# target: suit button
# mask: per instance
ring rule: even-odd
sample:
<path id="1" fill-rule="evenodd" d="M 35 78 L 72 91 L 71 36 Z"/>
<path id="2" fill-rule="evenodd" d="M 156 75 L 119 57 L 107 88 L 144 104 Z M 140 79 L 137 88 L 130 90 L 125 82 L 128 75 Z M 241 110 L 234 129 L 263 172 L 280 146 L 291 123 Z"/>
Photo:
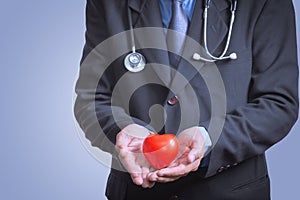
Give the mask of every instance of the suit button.
<path id="1" fill-rule="evenodd" d="M 177 195 L 175 195 L 171 197 L 170 196 L 169 200 L 179 200 L 179 197 Z"/>
<path id="2" fill-rule="evenodd" d="M 177 96 L 173 96 L 172 98 L 168 100 L 168 104 L 172 106 L 178 103 L 179 101 L 178 97 Z"/>
<path id="3" fill-rule="evenodd" d="M 224 167 L 220 167 L 217 172 L 220 173 L 224 171 L 226 169 Z"/>

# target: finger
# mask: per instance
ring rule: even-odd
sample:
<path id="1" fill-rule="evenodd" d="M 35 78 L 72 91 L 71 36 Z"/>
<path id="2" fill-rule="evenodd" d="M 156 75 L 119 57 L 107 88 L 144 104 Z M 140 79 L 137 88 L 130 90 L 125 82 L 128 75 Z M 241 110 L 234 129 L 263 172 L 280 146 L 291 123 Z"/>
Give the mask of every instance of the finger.
<path id="1" fill-rule="evenodd" d="M 156 183 L 145 179 L 144 178 L 143 183 L 141 186 L 144 188 L 152 188 L 154 185 Z"/>
<path id="2" fill-rule="evenodd" d="M 198 159 L 194 162 L 192 163 L 187 165 L 183 164 L 177 165 L 179 166 L 168 168 L 162 169 L 156 174 L 160 177 L 172 177 L 183 176 L 187 174 L 192 171 L 197 169 L 200 163 L 200 159 Z"/>
<path id="3" fill-rule="evenodd" d="M 145 188 L 152 188 L 154 186 L 155 182 L 150 180 L 148 177 L 150 172 L 150 168 L 148 167 L 142 167 L 142 174 L 143 182 L 142 187 Z"/>
<path id="4" fill-rule="evenodd" d="M 203 155 L 203 154 L 201 150 L 201 148 L 194 148 L 189 152 L 188 157 L 188 162 L 191 163 L 198 159 L 201 159 Z"/>
<path id="5" fill-rule="evenodd" d="M 150 172 L 148 173 L 151 173 L 157 171 L 154 167 L 150 166 L 149 169 Z M 147 161 L 146 160 L 146 162 L 147 162 Z"/>
<path id="6" fill-rule="evenodd" d="M 159 178 L 160 177 L 175 177 L 183 175 L 183 174 L 187 173 L 186 165 L 181 164 L 175 167 L 170 167 L 159 170 L 157 174 Z"/>
<path id="7" fill-rule="evenodd" d="M 202 158 L 204 154 L 205 148 L 204 149 L 204 144 L 203 140 L 198 138 L 194 138 L 191 145 L 191 149 L 189 153 L 188 154 L 188 161 L 191 163 L 198 159 L 202 159 Z"/>
<path id="8" fill-rule="evenodd" d="M 131 175 L 130 173 L 133 183 L 137 185 L 142 185 L 143 183 L 143 179 L 142 178 L 139 174 L 133 173 Z"/>
<path id="9" fill-rule="evenodd" d="M 126 148 L 128 149 L 128 151 L 135 153 L 141 153 L 142 151 L 142 142 L 139 142 L 135 141 L 134 143 L 130 142 Z"/>
<path id="10" fill-rule="evenodd" d="M 180 161 L 179 159 L 171 163 L 168 167 L 169 168 L 175 167 L 179 165 L 181 162 L 177 162 Z"/>
<path id="11" fill-rule="evenodd" d="M 148 167 L 142 167 L 142 178 L 145 179 L 146 179 L 148 174 L 149 174 L 150 171 Z"/>
<path id="12" fill-rule="evenodd" d="M 130 142 L 130 140 L 129 136 L 122 131 L 121 132 L 117 134 L 116 139 L 116 147 L 117 149 L 121 149 L 127 147 L 127 146 Z"/>
<path id="13" fill-rule="evenodd" d="M 141 151 L 142 143 L 143 141 L 139 139 L 132 138 L 124 133 L 122 132 L 117 135 L 116 148 L 118 152 L 121 149 L 126 149 L 131 152 L 139 152 Z"/>
<path id="14" fill-rule="evenodd" d="M 133 139 L 129 142 L 128 146 L 132 147 L 135 146 L 139 146 L 140 147 L 142 145 L 143 141 L 142 139 L 136 138 L 131 138 Z"/>
<path id="15" fill-rule="evenodd" d="M 176 177 L 160 177 L 157 175 L 158 171 L 154 171 L 156 172 L 150 172 L 147 177 L 148 180 L 153 183 L 154 182 L 159 182 L 163 183 L 172 182 L 180 178 L 180 176 Z"/>
<path id="16" fill-rule="evenodd" d="M 119 148 L 121 148 L 129 146 L 140 146 L 142 143 L 144 138 L 134 137 L 133 132 L 132 134 L 127 130 L 123 130 L 117 134 L 116 141 L 116 146 Z"/>
<path id="17" fill-rule="evenodd" d="M 155 184 L 155 182 L 148 179 L 144 179 L 143 182 L 142 187 L 145 188 L 152 188 Z"/>
<path id="18" fill-rule="evenodd" d="M 157 182 L 164 183 L 173 182 L 181 178 L 182 177 L 184 176 L 178 176 L 176 177 L 158 177 Z"/>
<path id="19" fill-rule="evenodd" d="M 182 143 L 181 143 L 179 147 L 179 152 L 178 157 L 180 157 L 189 153 L 187 152 L 190 152 L 190 145 L 189 145 Z"/>
<path id="20" fill-rule="evenodd" d="M 150 182 L 149 186 L 147 187 L 150 188 L 154 187 L 155 183 L 156 182 Z"/>
<path id="21" fill-rule="evenodd" d="M 128 151 L 134 153 L 140 153 L 141 152 L 141 148 L 138 146 L 131 146 L 126 148 L 127 150 Z"/>
<path id="22" fill-rule="evenodd" d="M 130 174 L 134 183 L 138 185 L 142 185 L 143 181 L 142 174 L 142 170 L 140 166 L 136 164 L 136 157 L 132 153 L 125 150 L 121 149 L 119 153 L 119 157 L 123 165 Z"/>
<path id="23" fill-rule="evenodd" d="M 147 175 L 147 179 L 152 182 L 156 182 L 158 178 L 157 172 L 159 171 L 154 171 L 156 172 L 151 172 Z"/>

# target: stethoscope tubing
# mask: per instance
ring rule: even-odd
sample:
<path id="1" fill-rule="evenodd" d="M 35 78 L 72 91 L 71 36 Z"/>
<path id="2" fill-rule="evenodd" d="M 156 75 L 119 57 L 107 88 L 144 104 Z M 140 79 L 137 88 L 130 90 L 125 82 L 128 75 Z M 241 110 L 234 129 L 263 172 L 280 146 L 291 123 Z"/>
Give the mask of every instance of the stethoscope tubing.
<path id="1" fill-rule="evenodd" d="M 229 59 L 233 60 L 237 59 L 237 55 L 236 53 L 232 53 L 226 56 L 230 44 L 232 33 L 232 31 L 235 19 L 235 14 L 237 7 L 237 0 L 230 0 L 231 4 L 231 9 L 230 7 L 231 15 L 227 37 L 225 47 L 221 55 L 219 56 L 215 56 L 209 51 L 208 47 L 207 36 L 208 14 L 209 7 L 211 2 L 211 0 L 206 0 L 205 2 L 205 6 L 203 15 L 204 21 L 203 25 L 204 39 L 204 47 L 206 54 L 211 58 L 205 58 L 196 52 L 194 53 L 192 58 L 197 61 L 212 62 L 220 61 Z M 145 57 L 141 54 L 137 52 L 136 51 L 134 32 L 133 28 L 132 15 L 132 14 L 130 9 L 128 5 L 128 19 L 130 30 L 130 36 L 132 52 L 125 57 L 124 61 L 124 65 L 126 69 L 132 72 L 138 72 L 143 70 L 145 66 L 146 62 Z M 132 63 L 130 59 L 134 56 L 140 59 L 138 64 L 136 63 Z"/>
<path id="2" fill-rule="evenodd" d="M 207 33 L 208 15 L 208 11 L 210 4 L 211 1 L 210 0 L 206 0 L 206 3 L 203 16 L 204 20 L 203 30 L 204 34 L 204 47 L 207 54 L 210 58 L 211 59 L 207 59 L 200 56 L 199 54 L 195 53 L 192 57 L 196 60 L 202 60 L 208 62 L 212 62 L 229 59 L 237 59 L 237 57 L 236 53 L 231 53 L 230 55 L 226 56 L 225 56 L 228 50 L 230 44 L 232 33 L 233 26 L 235 19 L 235 13 L 237 5 L 237 0 L 231 0 L 231 16 L 230 20 L 229 29 L 228 33 L 225 47 L 221 55 L 217 57 L 211 54 L 208 48 L 207 37 Z"/>
<path id="3" fill-rule="evenodd" d="M 130 30 L 130 36 L 132 49 L 132 53 L 135 53 L 136 52 L 135 41 L 134 33 L 133 28 L 132 15 L 131 10 L 128 5 L 128 19 Z"/>

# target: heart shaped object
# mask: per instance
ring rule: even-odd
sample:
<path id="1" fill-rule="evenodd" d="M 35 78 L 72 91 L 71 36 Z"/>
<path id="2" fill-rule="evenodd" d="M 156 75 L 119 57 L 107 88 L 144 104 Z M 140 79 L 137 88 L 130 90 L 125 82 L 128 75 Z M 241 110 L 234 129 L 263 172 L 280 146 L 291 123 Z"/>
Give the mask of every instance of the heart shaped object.
<path id="1" fill-rule="evenodd" d="M 164 135 L 156 134 L 152 134 L 148 136 L 144 139 L 143 146 L 143 153 L 147 161 L 148 161 L 150 165 L 157 169 L 161 169 L 167 167 L 176 157 L 178 153 L 179 145 L 178 141 L 175 135 L 171 134 L 162 134 Z"/>

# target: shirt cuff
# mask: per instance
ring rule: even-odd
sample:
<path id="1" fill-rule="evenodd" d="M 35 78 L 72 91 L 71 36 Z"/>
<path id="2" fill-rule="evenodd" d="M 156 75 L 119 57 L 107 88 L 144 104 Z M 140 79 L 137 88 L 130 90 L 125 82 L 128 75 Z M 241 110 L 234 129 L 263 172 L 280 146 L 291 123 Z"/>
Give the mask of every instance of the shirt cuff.
<path id="1" fill-rule="evenodd" d="M 206 155 L 208 151 L 212 145 L 212 142 L 209 135 L 207 131 L 204 127 L 199 127 L 199 129 L 202 135 L 204 140 L 205 149 L 205 153 Z"/>

